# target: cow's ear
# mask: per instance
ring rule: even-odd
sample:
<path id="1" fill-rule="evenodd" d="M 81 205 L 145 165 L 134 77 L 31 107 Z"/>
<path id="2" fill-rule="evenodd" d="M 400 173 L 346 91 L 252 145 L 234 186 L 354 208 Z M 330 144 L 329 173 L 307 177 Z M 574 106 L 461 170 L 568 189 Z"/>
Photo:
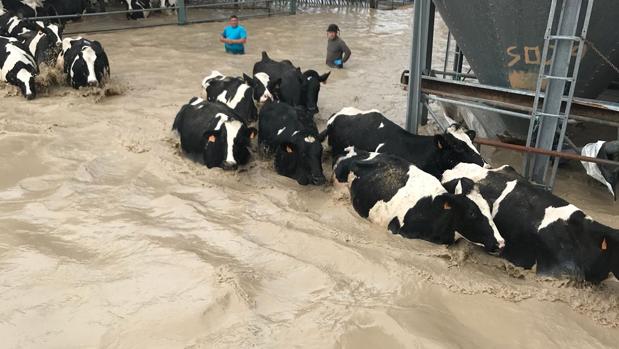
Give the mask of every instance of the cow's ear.
<path id="1" fill-rule="evenodd" d="M 467 130 L 466 133 L 468 135 L 472 142 L 474 140 L 476 136 L 476 132 L 473 130 Z"/>
<path id="2" fill-rule="evenodd" d="M 444 210 L 451 210 L 455 207 L 456 203 L 455 196 L 451 194 L 441 195 L 442 200 L 441 201 L 441 208 Z"/>
<path id="3" fill-rule="evenodd" d="M 262 51 L 262 61 L 266 61 L 270 60 L 270 59 L 266 51 Z"/>
<path id="4" fill-rule="evenodd" d="M 329 70 L 329 72 L 324 74 L 319 77 L 319 81 L 322 83 L 326 84 L 327 82 L 328 77 L 329 77 L 331 72 Z"/>
<path id="5" fill-rule="evenodd" d="M 257 134 L 258 134 L 258 130 L 254 127 L 250 127 L 249 129 L 248 127 L 248 135 L 250 139 L 252 139 L 256 138 Z"/>
<path id="6" fill-rule="evenodd" d="M 251 85 L 253 85 L 253 79 L 249 76 L 247 74 L 243 73 L 243 80 L 247 83 Z"/>
<path id="7" fill-rule="evenodd" d="M 208 131 L 203 134 L 203 137 L 206 141 L 205 145 L 208 145 L 208 143 L 213 143 L 217 142 L 218 139 L 220 135 L 221 134 L 217 131 Z"/>
<path id="8" fill-rule="evenodd" d="M 442 150 L 448 147 L 447 141 L 444 136 L 445 135 L 439 134 L 438 134 L 434 136 L 434 140 L 435 146 L 440 150 Z"/>
<path id="9" fill-rule="evenodd" d="M 294 144 L 287 142 L 283 142 L 285 143 L 281 143 L 280 146 L 281 150 L 286 153 L 291 154 L 295 152 L 295 148 Z"/>

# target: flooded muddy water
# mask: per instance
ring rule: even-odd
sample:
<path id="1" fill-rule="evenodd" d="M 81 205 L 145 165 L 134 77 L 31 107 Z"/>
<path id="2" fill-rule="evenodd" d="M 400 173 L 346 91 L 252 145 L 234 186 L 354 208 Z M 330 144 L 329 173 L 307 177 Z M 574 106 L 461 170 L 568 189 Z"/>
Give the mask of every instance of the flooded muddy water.
<path id="1" fill-rule="evenodd" d="M 304 69 L 328 70 L 324 63 L 327 24 L 337 23 L 354 54 L 344 70 L 333 71 L 320 96 L 320 123 L 344 106 L 378 109 L 403 124 L 407 93 L 399 88 L 399 77 L 409 59 L 411 8 L 391 11 L 345 10 L 316 10 L 293 16 L 242 20 L 250 35 L 246 56 L 227 56 L 216 38 L 223 23 L 163 27 L 87 35 L 103 44 L 110 59 L 112 80 L 105 90 L 77 90 L 52 86 L 30 103 L 6 86 L 0 88 L 0 336 L 3 348 L 499 348 L 615 348 L 619 340 L 619 283 L 613 278 L 595 287 L 539 278 L 463 242 L 449 248 L 397 237 L 357 216 L 346 198 L 330 187 L 301 187 L 293 180 L 276 175 L 270 162 L 256 157 L 246 168 L 236 172 L 212 171 L 180 154 L 177 136 L 170 131 L 175 114 L 186 101 L 201 94 L 201 79 L 213 69 L 232 75 L 248 74 L 264 49 L 275 59 L 288 58 Z M 561 174 L 556 192 L 604 223 L 618 227 L 619 205 L 575 167 Z M 494 164 L 520 161 L 512 153 L 483 151 Z"/>

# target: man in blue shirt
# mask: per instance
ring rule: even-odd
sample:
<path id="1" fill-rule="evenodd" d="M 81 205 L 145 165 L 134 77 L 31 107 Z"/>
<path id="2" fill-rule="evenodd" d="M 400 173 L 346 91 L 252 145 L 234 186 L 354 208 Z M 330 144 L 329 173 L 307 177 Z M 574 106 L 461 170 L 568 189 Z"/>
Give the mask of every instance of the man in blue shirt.
<path id="1" fill-rule="evenodd" d="M 247 35 L 246 31 L 244 27 L 239 25 L 239 20 L 236 15 L 232 15 L 229 20 L 229 25 L 225 27 L 223 32 L 220 37 L 220 42 L 224 43 L 225 50 L 227 53 L 238 54 L 244 54 L 244 45 L 247 39 Z"/>

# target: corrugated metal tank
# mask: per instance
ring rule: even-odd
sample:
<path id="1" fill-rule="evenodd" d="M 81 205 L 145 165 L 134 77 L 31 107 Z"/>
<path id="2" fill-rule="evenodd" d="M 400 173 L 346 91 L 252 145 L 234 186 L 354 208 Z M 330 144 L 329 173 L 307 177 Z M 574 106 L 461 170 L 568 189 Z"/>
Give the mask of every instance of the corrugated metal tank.
<path id="1" fill-rule="evenodd" d="M 543 37 L 547 23 L 551 1 L 547 0 L 434 0 L 437 9 L 460 46 L 481 83 L 505 87 L 534 90 L 541 60 L 543 45 Z M 587 38 L 597 49 L 615 65 L 619 67 L 619 0 L 595 0 Z M 586 45 L 579 72 L 575 95 L 580 97 L 595 98 L 605 89 L 613 79 L 618 80 L 619 76 L 590 46 Z M 585 13 L 584 6 L 581 12 L 581 24 Z M 556 12 L 560 12 L 560 0 Z"/>

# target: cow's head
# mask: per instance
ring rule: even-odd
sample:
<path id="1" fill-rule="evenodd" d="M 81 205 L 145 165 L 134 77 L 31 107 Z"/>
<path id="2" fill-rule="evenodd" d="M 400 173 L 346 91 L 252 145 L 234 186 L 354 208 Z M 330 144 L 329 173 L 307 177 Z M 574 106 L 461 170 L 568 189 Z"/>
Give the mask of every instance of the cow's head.
<path id="1" fill-rule="evenodd" d="M 251 140 L 258 134 L 255 128 L 248 128 L 240 120 L 229 120 L 227 116 L 223 114 L 217 114 L 220 119 L 217 127 L 204 133 L 204 144 L 203 158 L 205 165 L 209 168 L 216 167 L 220 167 L 226 170 L 236 170 L 238 166 L 246 164 L 250 158 L 250 154 L 249 149 Z"/>
<path id="2" fill-rule="evenodd" d="M 320 88 L 321 83 L 326 84 L 328 78 L 330 74 L 330 72 L 320 75 L 316 71 L 312 70 L 308 70 L 303 73 L 302 100 L 308 111 L 314 114 L 318 112 L 319 110 L 317 105 Z"/>
<path id="3" fill-rule="evenodd" d="M 61 24 L 47 24 L 41 21 L 37 21 L 36 23 L 40 31 L 41 31 L 48 35 L 50 41 L 58 47 L 62 47 L 62 36 L 64 28 Z"/>
<path id="4" fill-rule="evenodd" d="M 488 220 L 480 210 L 477 204 L 463 194 L 444 194 L 439 196 L 434 200 L 436 207 L 435 209 L 440 211 L 439 218 L 435 223 L 438 226 L 449 227 L 468 241 L 482 246 L 490 253 L 499 253 L 502 246 L 495 237 L 495 230 Z"/>
<path id="5" fill-rule="evenodd" d="M 89 46 L 82 46 L 81 50 L 72 63 L 70 73 L 71 85 L 75 88 L 88 85 L 93 86 L 98 84 L 97 75 L 95 69 L 95 62 L 97 58 L 97 55 L 93 48 Z"/>
<path id="6" fill-rule="evenodd" d="M 36 95 L 35 76 L 27 69 L 20 69 L 16 75 L 16 82 L 18 87 L 19 87 L 22 94 L 26 99 L 30 100 L 35 99 Z"/>
<path id="7" fill-rule="evenodd" d="M 479 152 L 474 146 L 472 142 L 477 134 L 472 130 L 467 130 L 458 125 L 451 125 L 445 133 L 441 134 L 435 135 L 435 145 L 439 151 L 438 164 L 440 173 L 446 170 L 451 169 L 460 163 L 471 163 L 488 168 L 488 165 L 481 156 Z"/>
<path id="8" fill-rule="evenodd" d="M 218 71 L 214 70 L 211 73 L 202 80 L 202 87 L 207 91 L 211 84 L 215 81 L 223 80 L 226 76 L 224 75 Z"/>
<path id="9" fill-rule="evenodd" d="M 619 166 L 611 166 L 602 164 L 598 164 L 601 173 L 608 184 L 613 191 L 615 202 L 617 198 L 617 191 L 619 188 Z M 619 141 L 610 141 L 604 143 L 600 149 L 597 156 L 598 158 L 615 161 L 619 161 Z"/>
<path id="10" fill-rule="evenodd" d="M 455 179 L 441 184 L 449 192 L 457 195 L 461 194 L 464 195 L 474 203 L 479 210 L 481 223 L 485 228 L 486 224 L 485 222 L 491 227 L 495 240 L 498 244 L 498 249 L 501 250 L 505 247 L 505 242 L 494 222 L 490 206 L 486 199 L 483 198 L 478 187 L 473 180 L 466 178 Z M 497 251 L 489 251 L 492 252 L 499 252 Z"/>
<path id="11" fill-rule="evenodd" d="M 30 54 L 19 47 L 10 43 L 5 46 L 6 53 L 12 58 L 15 57 L 13 67 L 7 67 L 9 71 L 6 76 L 6 80 L 19 88 L 23 96 L 29 100 L 36 98 L 36 90 L 34 78 L 37 72 L 37 68 L 36 63 L 30 55 Z"/>
<path id="12" fill-rule="evenodd" d="M 304 185 L 310 184 L 321 185 L 326 182 L 322 167 L 322 155 L 323 149 L 322 145 L 314 136 L 303 133 L 299 133 L 293 136 L 292 141 L 281 143 L 275 151 L 275 167 L 277 172 L 281 175 L 289 177 L 296 180 L 299 184 Z"/>
<path id="13" fill-rule="evenodd" d="M 261 72 L 255 74 L 253 78 L 243 73 L 243 77 L 246 83 L 247 83 L 252 87 L 254 92 L 253 99 L 258 103 L 262 104 L 269 100 L 274 101 L 278 94 L 278 90 L 281 83 L 281 79 L 271 80 L 268 74 Z"/>

